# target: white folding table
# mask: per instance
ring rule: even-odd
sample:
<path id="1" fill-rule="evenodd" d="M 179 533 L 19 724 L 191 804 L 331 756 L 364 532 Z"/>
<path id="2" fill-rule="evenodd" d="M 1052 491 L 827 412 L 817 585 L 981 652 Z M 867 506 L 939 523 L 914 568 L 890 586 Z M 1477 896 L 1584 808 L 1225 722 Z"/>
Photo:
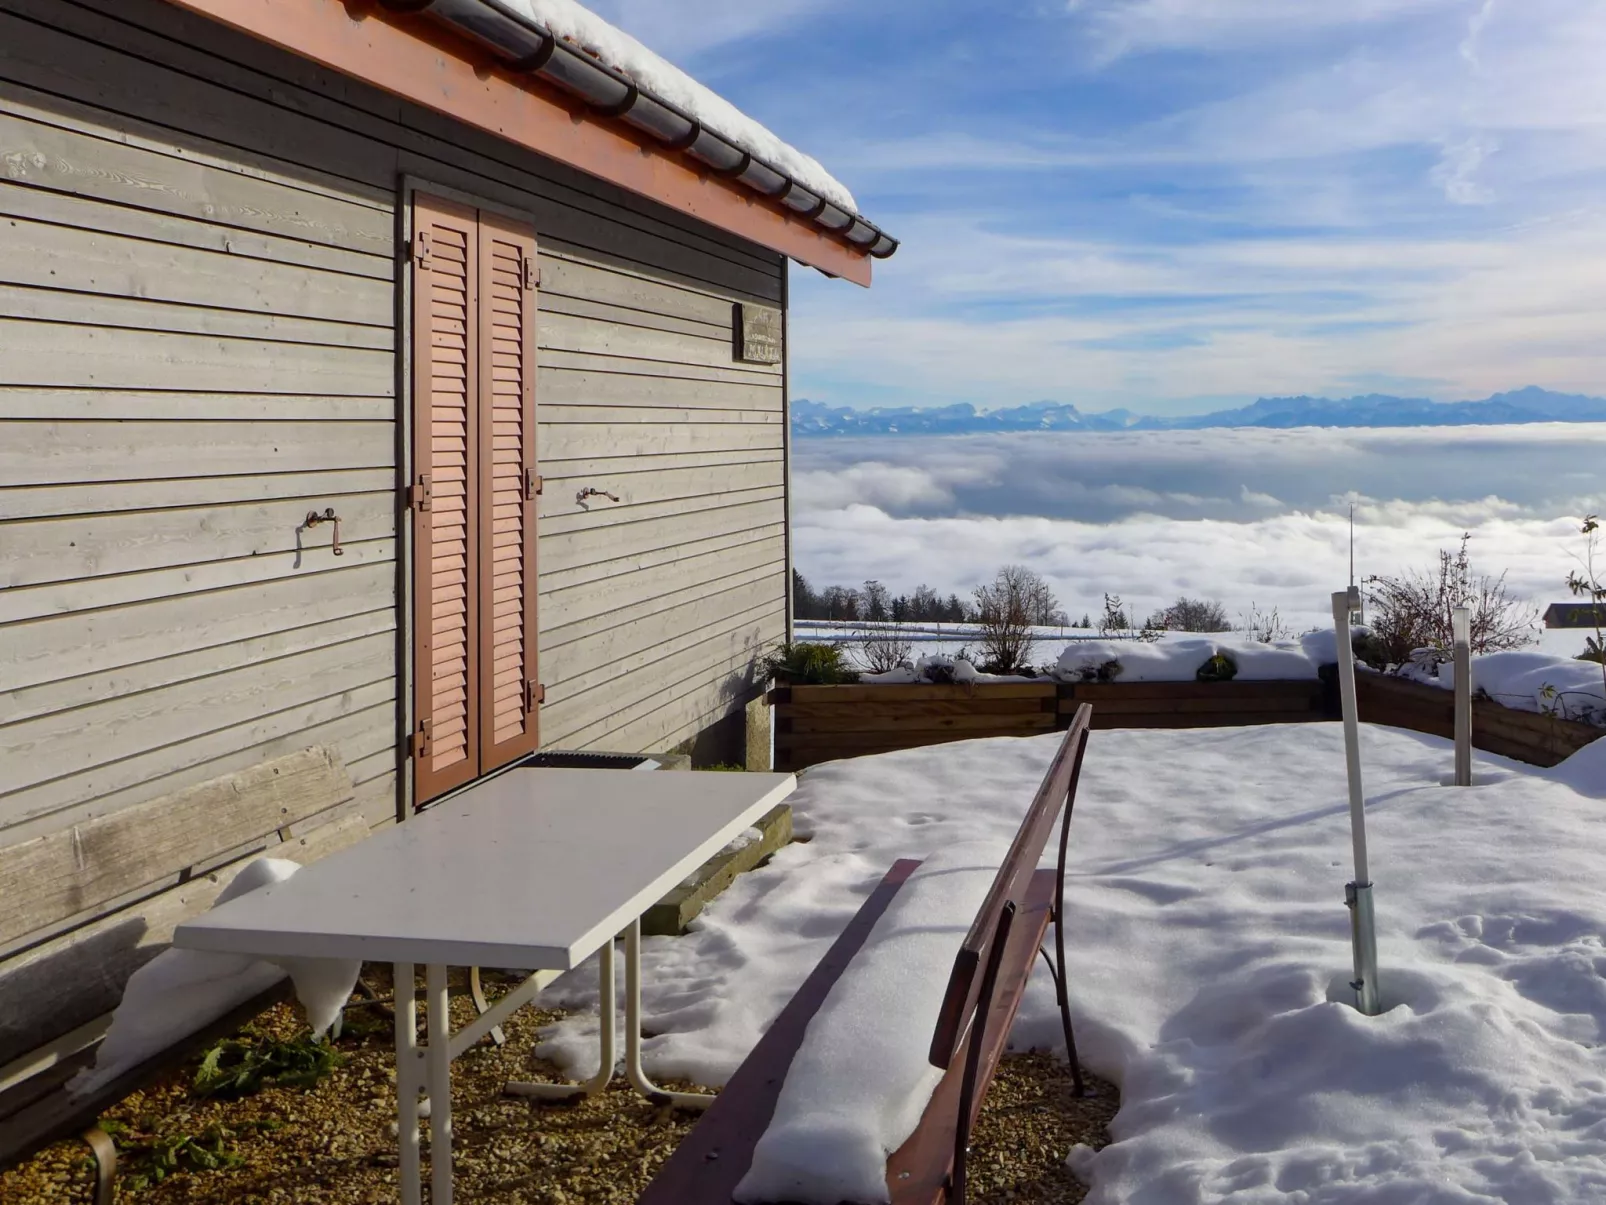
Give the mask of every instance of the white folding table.
<path id="1" fill-rule="evenodd" d="M 663 1091 L 648 1080 L 640 1064 L 640 916 L 693 870 L 793 791 L 791 774 L 519 768 L 465 790 L 405 822 L 305 868 L 291 879 L 244 895 L 177 927 L 175 946 L 243 955 L 356 959 L 394 963 L 401 1199 L 404 1205 L 421 1203 L 419 1094 L 429 1098 L 433 1205 L 452 1202 L 450 1062 L 563 972 L 600 950 L 601 1062 L 597 1075 L 585 1085 L 513 1084 L 510 1091 L 555 1097 L 600 1091 L 614 1070 L 614 937 L 626 935 L 626 1073 L 638 1092 L 698 1108 L 711 1097 Z M 518 967 L 534 973 L 465 1028 L 452 1034 L 447 1009 L 447 966 Z M 416 1040 L 415 965 L 426 966 L 427 1042 Z"/>

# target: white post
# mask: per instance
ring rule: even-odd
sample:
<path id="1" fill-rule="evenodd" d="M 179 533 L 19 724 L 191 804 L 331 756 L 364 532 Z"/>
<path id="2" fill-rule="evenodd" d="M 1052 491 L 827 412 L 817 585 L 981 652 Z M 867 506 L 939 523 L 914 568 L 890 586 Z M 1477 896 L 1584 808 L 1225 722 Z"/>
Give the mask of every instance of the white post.
<path id="1" fill-rule="evenodd" d="M 1454 726 L 1455 747 L 1454 782 L 1456 786 L 1472 786 L 1472 702 L 1470 656 L 1470 610 L 1463 606 L 1455 609 L 1452 614 L 1452 627 L 1454 646 L 1455 699 Z"/>
<path id="2" fill-rule="evenodd" d="M 1369 1017 L 1380 1012 L 1372 889 L 1368 868 L 1363 789 L 1360 760 L 1354 657 L 1349 615 L 1359 606 L 1359 589 L 1353 586 L 1332 595 L 1346 755 L 1355 878 L 1346 885 L 1346 902 L 1351 911 L 1353 958 L 1358 1009 Z"/>

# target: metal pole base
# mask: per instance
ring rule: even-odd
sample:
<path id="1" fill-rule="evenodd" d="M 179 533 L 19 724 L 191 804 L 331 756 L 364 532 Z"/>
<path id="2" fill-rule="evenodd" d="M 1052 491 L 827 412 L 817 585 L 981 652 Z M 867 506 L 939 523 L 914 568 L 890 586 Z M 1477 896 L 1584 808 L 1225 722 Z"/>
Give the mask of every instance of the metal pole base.
<path id="1" fill-rule="evenodd" d="M 1346 885 L 1346 904 L 1351 913 L 1353 958 L 1355 977 L 1351 984 L 1357 994 L 1357 1007 L 1364 1016 L 1377 1016 L 1381 1011 L 1377 964 L 1377 954 L 1373 897 L 1373 884 L 1351 882 Z"/>

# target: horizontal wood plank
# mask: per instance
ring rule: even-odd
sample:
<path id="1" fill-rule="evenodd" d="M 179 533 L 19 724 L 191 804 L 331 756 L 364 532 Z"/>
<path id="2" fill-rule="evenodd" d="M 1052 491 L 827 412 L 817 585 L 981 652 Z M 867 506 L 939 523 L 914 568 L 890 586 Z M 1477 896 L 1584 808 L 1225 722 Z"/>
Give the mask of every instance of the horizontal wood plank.
<path id="1" fill-rule="evenodd" d="M 389 350 L 271 342 L 257 339 L 92 326 L 0 316 L 0 343 L 8 352 L 0 362 L 0 385 L 61 386 L 71 388 L 95 388 L 228 390 L 247 380 L 262 392 L 380 397 L 393 396 L 394 356 Z"/>
<path id="2" fill-rule="evenodd" d="M 8 787 L 19 796 L 32 786 L 75 775 L 197 736 L 229 728 L 307 700 L 384 681 L 395 676 L 395 639 L 388 631 L 297 653 L 126 696 L 115 696 L 71 710 L 0 725 L 0 762 L 8 766 Z"/>
<path id="3" fill-rule="evenodd" d="M 396 572 L 393 564 L 378 560 L 320 574 L 312 589 L 303 577 L 293 576 L 242 585 L 0 627 L 0 710 L 0 719 L 8 714 L 16 692 L 45 683 L 68 683 L 84 678 L 102 679 L 123 668 L 168 658 L 179 652 L 204 650 L 243 644 L 295 628 L 339 622 L 350 617 L 396 611 Z"/>
<path id="4" fill-rule="evenodd" d="M 0 624 L 112 607 L 128 603 L 183 595 L 336 570 L 350 570 L 361 564 L 395 561 L 395 538 L 384 538 L 343 543 L 344 556 L 336 561 L 325 545 L 320 556 L 307 556 L 294 548 L 233 558 L 104 577 L 89 577 L 0 591 Z"/>
<path id="5" fill-rule="evenodd" d="M 391 470 L 394 463 L 395 427 L 392 422 L 244 422 L 32 421 L 0 420 L 0 480 L 15 486 L 147 481 L 164 478 L 301 473 L 370 468 Z M 134 509 L 152 505 L 137 488 L 123 488 L 121 504 L 110 509 Z M 0 518 L 7 517 L 4 491 L 0 493 Z"/>
<path id="6" fill-rule="evenodd" d="M 172 510 L 140 511 L 17 522 L 4 527 L 6 555 L 0 562 L 0 586 L 13 587 L 80 580 L 100 575 L 125 574 L 173 566 L 297 551 L 306 564 L 328 564 L 333 568 L 346 567 L 333 559 L 329 529 L 307 530 L 302 526 L 310 509 L 305 498 Z M 342 540 L 355 543 L 394 534 L 395 497 L 388 493 L 324 497 L 317 501 L 333 507 L 342 520 Z"/>
<path id="7" fill-rule="evenodd" d="M 10 941 L 193 866 L 216 853 L 260 838 L 351 799 L 352 785 L 342 762 L 326 748 L 313 748 L 256 766 L 251 769 L 165 796 L 16 845 L 0 847 L 0 867 L 12 887 L 0 923 L 0 943 Z"/>
<path id="8" fill-rule="evenodd" d="M 0 284 L 70 291 L 75 294 L 126 298 L 388 329 L 395 323 L 392 283 L 363 276 L 311 270 L 300 265 L 232 254 L 223 248 L 205 249 L 34 220 L 0 218 Z"/>

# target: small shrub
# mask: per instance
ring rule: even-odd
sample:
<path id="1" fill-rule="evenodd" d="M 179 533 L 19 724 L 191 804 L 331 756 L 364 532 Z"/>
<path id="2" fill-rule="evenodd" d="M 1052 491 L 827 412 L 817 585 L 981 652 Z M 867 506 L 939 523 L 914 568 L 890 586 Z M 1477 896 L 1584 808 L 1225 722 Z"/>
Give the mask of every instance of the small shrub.
<path id="1" fill-rule="evenodd" d="M 1104 598 L 1104 609 L 1098 624 L 1098 630 L 1102 636 L 1110 637 L 1124 634 L 1132 628 L 1121 597 L 1105 593 Z"/>
<path id="2" fill-rule="evenodd" d="M 993 673 L 1015 673 L 1026 667 L 1034 642 L 1031 626 L 1056 613 L 1057 604 L 1042 577 L 1024 566 L 1010 565 L 998 570 L 993 583 L 976 589 L 976 621 L 981 630 L 980 644 L 984 665 Z"/>
<path id="3" fill-rule="evenodd" d="M 1201 665 L 1196 672 L 1196 680 L 1203 682 L 1220 682 L 1229 681 L 1236 677 L 1237 669 L 1235 661 L 1225 653 L 1217 652 Z"/>
<path id="4" fill-rule="evenodd" d="M 842 649 L 831 643 L 789 642 L 783 644 L 764 660 L 764 667 L 770 677 L 778 681 L 802 684 L 839 684 L 856 682 L 859 676 L 846 662 Z"/>
<path id="5" fill-rule="evenodd" d="M 1446 654 L 1453 648 L 1452 617 L 1455 608 L 1466 605 L 1471 611 L 1471 651 L 1476 654 L 1522 647 L 1532 642 L 1532 630 L 1538 610 L 1508 594 L 1504 576 L 1474 575 L 1468 556 L 1469 533 L 1462 536 L 1458 551 L 1440 550 L 1435 571 L 1411 571 L 1395 577 L 1375 576 L 1367 579 L 1367 596 L 1373 607 L 1369 627 L 1386 657 L 1377 667 L 1406 664 L 1415 649 L 1432 648 Z"/>
<path id="6" fill-rule="evenodd" d="M 1292 631 L 1281 621 L 1278 609 L 1274 606 L 1267 612 L 1262 612 L 1256 604 L 1252 602 L 1249 611 L 1240 613 L 1239 630 L 1256 642 L 1267 644 L 1292 639 Z"/>
<path id="7" fill-rule="evenodd" d="M 328 1042 L 311 1040 L 310 1036 L 288 1042 L 270 1038 L 225 1039 L 207 1050 L 195 1074 L 192 1087 L 195 1094 L 202 1097 L 239 1097 L 251 1095 L 267 1087 L 310 1087 L 333 1071 L 344 1059 Z"/>
<path id="8" fill-rule="evenodd" d="M 868 673 L 885 673 L 898 668 L 906 663 L 911 654 L 913 643 L 900 625 L 892 625 L 883 627 L 866 627 L 852 647 L 857 659 Z"/>

